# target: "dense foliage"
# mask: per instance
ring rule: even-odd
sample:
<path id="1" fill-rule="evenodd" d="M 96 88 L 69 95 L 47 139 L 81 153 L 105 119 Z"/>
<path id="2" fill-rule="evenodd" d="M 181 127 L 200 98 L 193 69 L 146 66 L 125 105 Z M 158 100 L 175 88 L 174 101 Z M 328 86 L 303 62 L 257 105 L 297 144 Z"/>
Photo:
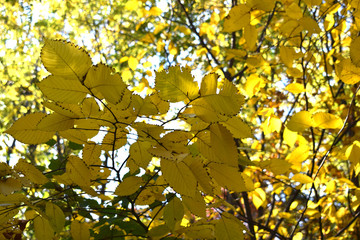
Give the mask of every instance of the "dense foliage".
<path id="1" fill-rule="evenodd" d="M 360 195 L 359 87 L 360 71 L 359 3 L 355 1 L 322 1 L 318 0 L 290 1 L 257 0 L 239 1 L 182 1 L 131 0 L 127 1 L 90 1 L 86 4 L 80 1 L 5 1 L 0 8 L 1 33 L 0 68 L 3 136 L 0 189 L 0 239 L 34 238 L 39 239 L 244 239 L 352 239 L 360 235 L 359 215 Z"/>

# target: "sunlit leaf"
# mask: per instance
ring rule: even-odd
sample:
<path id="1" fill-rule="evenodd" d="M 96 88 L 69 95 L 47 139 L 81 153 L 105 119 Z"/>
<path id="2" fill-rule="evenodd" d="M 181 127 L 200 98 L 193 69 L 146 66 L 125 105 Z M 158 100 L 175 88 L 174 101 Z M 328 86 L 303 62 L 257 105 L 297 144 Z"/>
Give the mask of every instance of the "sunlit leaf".
<path id="1" fill-rule="evenodd" d="M 218 220 L 217 221 L 215 225 L 215 236 L 219 239 L 226 239 L 230 240 L 235 239 L 240 239 L 238 240 L 244 239 L 244 236 L 243 231 L 245 228 L 239 219 L 238 219 L 229 213 L 225 212 L 223 213 L 222 214 L 222 218 Z"/>
<path id="2" fill-rule="evenodd" d="M 230 10 L 229 15 L 225 18 L 223 31 L 226 32 L 233 32 L 241 29 L 250 23 L 250 9 L 247 5 L 243 4 L 242 4 L 235 6 Z"/>
<path id="3" fill-rule="evenodd" d="M 55 131 L 63 131 L 72 128 L 74 125 L 74 119 L 69 118 L 63 115 L 61 115 L 55 112 L 56 113 L 54 113 L 47 115 L 43 118 L 40 121 L 37 125 L 37 127 L 39 130 L 52 132 Z"/>
<path id="4" fill-rule="evenodd" d="M 44 131 L 37 128 L 37 124 L 47 115 L 44 113 L 39 112 L 37 113 L 32 113 L 24 116 L 17 120 L 5 133 L 7 133 L 11 135 L 16 139 L 24 143 L 31 144 L 37 144 L 44 143 L 51 139 L 55 133 L 55 130 L 51 131 L 52 132 L 47 131 Z"/>
<path id="5" fill-rule="evenodd" d="M 310 177 L 304 174 L 298 173 L 296 174 L 291 178 L 292 180 L 303 184 L 312 183 L 313 183 L 313 179 Z"/>
<path id="6" fill-rule="evenodd" d="M 60 207 L 50 202 L 48 202 L 46 203 L 45 212 L 49 219 L 49 221 L 53 228 L 55 232 L 61 232 L 65 224 L 65 216 L 63 212 Z"/>
<path id="7" fill-rule="evenodd" d="M 166 224 L 170 229 L 174 230 L 176 225 L 179 224 L 184 215 L 184 208 L 182 203 L 180 199 L 176 197 L 175 197 L 165 206 L 164 211 L 164 219 Z"/>
<path id="8" fill-rule="evenodd" d="M 125 178 L 117 187 L 114 193 L 119 196 L 127 196 L 132 194 L 139 190 L 140 186 L 144 183 L 143 182 L 142 178 L 134 176 L 130 176 L 130 177 Z"/>
<path id="9" fill-rule="evenodd" d="M 313 122 L 311 113 L 307 111 L 300 111 L 292 116 L 290 120 L 286 125 L 289 130 L 296 132 L 301 132 L 310 127 L 313 125 Z"/>
<path id="10" fill-rule="evenodd" d="M 303 84 L 297 83 L 292 83 L 288 85 L 287 85 L 285 89 L 286 90 L 294 94 L 298 94 L 304 92 L 305 92 L 305 88 L 304 88 Z"/>
<path id="11" fill-rule="evenodd" d="M 49 222 L 46 218 L 39 215 L 34 219 L 34 227 L 36 239 L 43 240 L 47 240 L 52 239 L 54 235 L 54 231 Z"/>
<path id="12" fill-rule="evenodd" d="M 69 156 L 67 160 L 66 167 L 66 172 L 68 173 L 71 180 L 78 185 L 82 187 L 86 187 L 90 186 L 90 173 L 89 169 L 83 161 L 83 160 L 76 156 Z"/>
<path id="13" fill-rule="evenodd" d="M 90 57 L 87 52 L 83 49 L 76 46 L 71 43 L 59 40 L 53 40 L 45 39 L 45 44 L 42 50 L 41 55 L 41 59 L 44 65 L 49 72 L 56 76 L 59 76 L 65 78 L 78 80 L 82 81 L 85 75 L 91 66 L 92 64 Z"/>
<path id="14" fill-rule="evenodd" d="M 155 82 L 159 95 L 163 100 L 172 102 L 176 102 L 195 99 L 198 95 L 199 90 L 198 85 L 194 80 L 194 79 L 190 72 L 189 68 L 181 68 L 178 66 L 174 67 L 171 67 L 166 71 L 157 72 Z"/>
<path id="15" fill-rule="evenodd" d="M 33 165 L 29 163 L 24 159 L 20 159 L 16 165 L 15 164 L 14 169 L 24 174 L 29 180 L 35 184 L 44 184 L 48 182 L 49 181 L 47 177 L 44 176 L 40 170 L 39 170 Z"/>
<path id="16" fill-rule="evenodd" d="M 342 119 L 335 115 L 328 113 L 323 112 L 319 112 L 313 115 L 314 122 L 314 126 L 317 127 L 327 129 L 333 129 L 340 128 L 343 126 L 343 122 Z"/>

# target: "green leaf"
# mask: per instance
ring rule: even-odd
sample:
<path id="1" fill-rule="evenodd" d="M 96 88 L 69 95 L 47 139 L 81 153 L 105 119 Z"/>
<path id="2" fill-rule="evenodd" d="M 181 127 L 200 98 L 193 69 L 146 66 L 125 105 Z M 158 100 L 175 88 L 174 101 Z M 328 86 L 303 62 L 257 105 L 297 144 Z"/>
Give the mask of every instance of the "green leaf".
<path id="1" fill-rule="evenodd" d="M 43 131 L 37 128 L 37 124 L 48 114 L 39 112 L 37 113 L 31 113 L 22 117 L 15 122 L 11 127 L 11 128 L 5 131 L 5 133 L 7 133 L 11 135 L 17 140 L 24 143 L 29 144 L 37 144 L 44 143 L 48 141 L 52 138 L 55 133 L 55 130 L 51 132 L 47 131 Z"/>
<path id="2" fill-rule="evenodd" d="M 55 76 L 59 76 L 68 79 L 73 79 L 82 81 L 92 64 L 91 59 L 87 52 L 83 49 L 78 47 L 71 43 L 59 40 L 53 40 L 45 39 L 45 44 L 41 52 L 41 59 L 46 69 Z"/>
<path id="3" fill-rule="evenodd" d="M 180 65 L 175 67 L 171 67 L 166 71 L 157 72 L 155 80 L 155 88 L 158 92 L 161 99 L 172 102 L 186 101 L 195 99 L 198 95 L 199 89 L 198 84 L 194 80 L 193 76 L 192 76 L 189 68 L 180 68 Z"/>

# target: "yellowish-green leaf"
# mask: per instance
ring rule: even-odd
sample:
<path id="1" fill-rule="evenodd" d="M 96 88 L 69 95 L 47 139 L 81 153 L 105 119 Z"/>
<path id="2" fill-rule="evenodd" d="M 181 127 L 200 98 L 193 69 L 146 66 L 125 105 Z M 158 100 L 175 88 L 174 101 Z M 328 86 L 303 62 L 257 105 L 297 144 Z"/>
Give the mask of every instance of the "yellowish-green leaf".
<path id="1" fill-rule="evenodd" d="M 8 206 L 21 203 L 27 200 L 26 196 L 23 194 L 19 193 L 15 193 L 7 196 L 1 195 L 0 196 L 0 206 Z"/>
<path id="2" fill-rule="evenodd" d="M 199 191 L 196 191 L 194 197 L 190 197 L 183 195 L 182 194 L 182 199 L 185 206 L 194 214 L 200 217 L 205 218 L 206 218 L 206 205 L 204 199 Z"/>
<path id="3" fill-rule="evenodd" d="M 165 224 L 161 225 L 159 225 L 154 227 L 149 230 L 147 234 L 149 235 L 147 236 L 154 238 L 154 239 L 165 236 L 168 232 L 169 234 L 170 228 Z"/>
<path id="4" fill-rule="evenodd" d="M 48 178 L 43 175 L 41 171 L 36 168 L 36 167 L 29 163 L 24 159 L 20 159 L 16 165 L 14 167 L 15 170 L 24 174 L 32 183 L 39 184 L 44 184 L 48 182 Z"/>
<path id="5" fill-rule="evenodd" d="M 131 176 L 126 178 L 117 186 L 117 187 L 114 193 L 119 196 L 127 196 L 131 195 L 140 189 L 140 186 L 144 183 L 141 177 Z"/>
<path id="6" fill-rule="evenodd" d="M 11 128 L 4 132 L 11 135 L 17 140 L 24 143 L 29 144 L 37 144 L 44 143 L 51 139 L 55 133 L 56 131 L 55 130 L 51 132 L 39 130 L 37 126 L 41 119 L 45 117 L 48 114 L 39 112 L 37 113 L 32 113 L 24 116 L 17 120 L 11 127 Z"/>
<path id="7" fill-rule="evenodd" d="M 73 239 L 74 240 L 89 240 L 90 238 L 90 232 L 88 224 L 84 222 L 79 222 L 78 220 L 74 220 L 71 222 L 70 229 L 71 235 Z"/>
<path id="8" fill-rule="evenodd" d="M 45 39 L 45 44 L 42 50 L 41 55 L 41 59 L 46 69 L 54 75 L 62 77 L 69 79 L 74 79 L 82 81 L 87 72 L 91 66 L 92 62 L 90 57 L 88 53 L 83 49 L 76 46 L 74 44 L 63 41 L 55 40 L 51 40 Z"/>
<path id="9" fill-rule="evenodd" d="M 42 119 L 40 121 L 37 126 L 37 128 L 43 131 L 47 131 L 51 132 L 56 131 L 63 131 L 72 128 L 74 125 L 74 119 L 72 119 L 63 115 L 61 115 L 55 112 L 46 116 Z"/>
<path id="10" fill-rule="evenodd" d="M 130 152 L 130 157 L 128 161 L 132 161 L 139 167 L 146 169 L 149 163 L 152 158 L 152 156 L 148 151 L 148 150 L 151 146 L 151 143 L 146 141 L 142 142 L 141 141 L 137 141 L 130 146 L 129 154 Z"/>
<path id="11" fill-rule="evenodd" d="M 183 162 L 179 162 L 179 163 L 164 159 L 161 159 L 161 168 L 164 178 L 175 191 L 181 194 L 183 194 L 191 197 L 195 195 L 197 182 L 192 172 L 187 165 Z"/>
<path id="12" fill-rule="evenodd" d="M 203 163 L 202 162 L 201 158 L 197 158 L 193 160 L 190 166 L 190 169 L 204 192 L 208 194 L 212 194 L 214 193 L 213 188 L 210 182 L 211 182 L 211 178 L 210 178 L 206 169 Z"/>
<path id="13" fill-rule="evenodd" d="M 9 207 L 0 207 L 0 224 L 2 224 L 2 225 L 6 223 L 11 219 L 18 213 L 20 209 L 19 208 L 15 208 L 15 210 L 13 206 Z"/>
<path id="14" fill-rule="evenodd" d="M 313 183 L 313 179 L 307 175 L 299 173 L 296 174 L 291 178 L 292 180 L 303 184 L 312 183 Z"/>
<path id="15" fill-rule="evenodd" d="M 267 169 L 274 173 L 274 175 L 280 175 L 285 173 L 288 171 L 289 171 L 291 164 L 287 161 L 283 159 L 272 158 L 272 159 L 264 161 L 259 163 L 259 166 L 262 168 Z"/>
<path id="16" fill-rule="evenodd" d="M 166 225 L 172 230 L 174 230 L 177 225 L 179 225 L 184 215 L 184 208 L 182 203 L 180 199 L 176 197 L 175 197 L 165 206 L 163 215 L 165 222 Z"/>
<path id="17" fill-rule="evenodd" d="M 256 9 L 254 8 L 268 12 L 272 10 L 274 8 L 275 4 L 275 0 L 250 0 L 246 1 L 247 6 L 252 9 Z"/>
<path id="18" fill-rule="evenodd" d="M 250 127 L 239 118 L 240 117 L 235 116 L 235 117 L 230 118 L 225 122 L 221 122 L 221 125 L 228 129 L 235 138 L 246 138 L 253 137 Z"/>
<path id="19" fill-rule="evenodd" d="M 22 185 L 20 181 L 20 180 L 11 177 L 9 178 L 5 178 L 7 179 L 0 180 L 0 193 L 3 195 L 7 195 L 12 194 L 12 193 L 21 189 Z"/>
<path id="20" fill-rule="evenodd" d="M 100 64 L 92 67 L 89 71 L 86 77 L 84 84 L 100 99 L 103 97 L 109 102 L 113 104 L 117 104 L 126 99 L 122 99 L 124 98 L 126 90 L 128 91 L 126 84 L 122 80 L 119 74 L 115 73 L 111 68 L 103 64 Z M 101 93 L 100 97 L 97 93 Z"/>
<path id="21" fill-rule="evenodd" d="M 82 156 L 83 160 L 87 166 L 94 165 L 101 165 L 100 155 L 101 153 L 101 146 L 98 145 L 94 143 L 89 143 L 84 145 Z"/>
<path id="22" fill-rule="evenodd" d="M 46 107 L 61 115 L 68 116 L 66 117 L 73 118 L 78 118 L 84 115 L 83 114 L 81 110 L 81 109 L 78 104 L 69 104 L 65 103 L 53 102 L 46 101 L 42 104 Z"/>
<path id="23" fill-rule="evenodd" d="M 307 111 L 300 111 L 292 116 L 290 120 L 287 124 L 287 128 L 292 131 L 297 132 L 301 132 L 310 127 L 313 125 L 313 121 L 311 113 Z"/>
<path id="24" fill-rule="evenodd" d="M 54 230 L 47 219 L 39 215 L 34 219 L 34 227 L 35 235 L 37 240 L 46 240 L 53 239 L 54 235 Z"/>
<path id="25" fill-rule="evenodd" d="M 360 67 L 360 37 L 356 37 L 356 38 L 352 40 L 350 47 L 350 54 L 351 60 L 356 67 Z"/>
<path id="26" fill-rule="evenodd" d="M 239 192 L 248 191 L 245 186 L 245 183 L 240 171 L 239 171 L 238 167 L 229 166 L 224 164 L 216 163 L 211 163 L 209 164 L 210 172 L 210 177 L 214 178 L 219 185 L 230 190 L 236 191 Z"/>
<path id="27" fill-rule="evenodd" d="M 304 92 L 305 92 L 305 88 L 304 88 L 303 84 L 297 83 L 290 83 L 290 84 L 286 86 L 285 90 L 286 90 L 294 94 L 298 94 Z"/>
<path id="28" fill-rule="evenodd" d="M 222 218 L 218 220 L 217 221 L 215 225 L 215 233 L 216 239 L 229 240 L 237 239 L 240 240 L 244 239 L 243 231 L 246 229 L 239 219 L 229 213 L 225 212 L 222 213 Z"/>
<path id="29" fill-rule="evenodd" d="M 82 131 L 77 129 L 70 129 L 63 131 L 59 132 L 60 136 L 64 137 L 65 138 L 70 141 L 80 144 L 84 144 L 87 143 L 88 136 Z"/>
<path id="30" fill-rule="evenodd" d="M 159 95 L 163 100 L 173 102 L 186 101 L 194 99 L 198 96 L 199 88 L 197 83 L 195 82 L 190 70 L 188 67 L 184 68 L 180 68 L 180 66 L 176 66 L 174 67 L 170 67 L 166 72 L 165 70 L 156 73 L 155 83 L 156 83 L 155 87 L 159 94 Z"/>
<path id="31" fill-rule="evenodd" d="M 229 15 L 225 18 L 223 31 L 226 32 L 232 32 L 237 31 L 250 24 L 250 9 L 247 5 L 243 4 L 238 4 L 240 5 L 235 6 L 230 10 Z"/>
<path id="32" fill-rule="evenodd" d="M 48 202 L 46 203 L 45 212 L 48 217 L 50 223 L 55 232 L 61 232 L 64 227 L 65 223 L 65 216 L 61 208 L 54 204 L 50 202 Z"/>
<path id="33" fill-rule="evenodd" d="M 180 231 L 186 234 L 186 237 L 189 239 L 214 239 L 215 237 L 214 225 L 210 223 L 198 222 L 195 223 L 190 225 L 189 227 L 179 230 Z"/>
<path id="34" fill-rule="evenodd" d="M 307 30 L 310 35 L 313 34 L 318 34 L 322 31 L 321 30 L 318 25 L 318 23 L 312 18 L 307 16 L 302 18 L 299 21 L 300 25 L 305 29 L 303 30 Z"/>
<path id="35" fill-rule="evenodd" d="M 316 127 L 317 127 L 325 129 L 335 129 L 340 128 L 343 126 L 343 122 L 342 119 L 335 115 L 328 113 L 323 112 L 319 112 L 313 115 L 314 125 Z"/>
<path id="36" fill-rule="evenodd" d="M 38 85 L 40 89 L 46 98 L 57 102 L 61 102 L 77 104 L 82 101 L 89 92 L 80 82 L 79 80 L 75 79 L 68 79 L 55 75 L 51 75 L 41 81 Z"/>
<path id="37" fill-rule="evenodd" d="M 105 136 L 102 141 L 102 143 L 101 145 L 103 150 L 108 151 L 112 151 L 120 148 L 126 144 L 127 142 L 127 135 L 128 131 L 125 129 L 117 129 L 116 132 L 109 131 Z"/>
<path id="38" fill-rule="evenodd" d="M 89 187 L 90 185 L 90 178 L 91 180 L 90 172 L 89 168 L 86 165 L 83 160 L 76 156 L 72 156 L 74 155 L 68 157 L 66 165 L 66 171 L 69 175 L 70 178 L 73 182 L 81 187 Z"/>

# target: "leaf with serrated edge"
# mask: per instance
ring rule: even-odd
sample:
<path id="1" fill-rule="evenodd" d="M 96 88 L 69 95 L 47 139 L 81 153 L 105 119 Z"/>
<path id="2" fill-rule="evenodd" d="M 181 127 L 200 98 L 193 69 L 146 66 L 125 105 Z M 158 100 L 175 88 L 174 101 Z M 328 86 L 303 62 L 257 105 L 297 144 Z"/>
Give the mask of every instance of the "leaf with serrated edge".
<path id="1" fill-rule="evenodd" d="M 76 156 L 69 156 L 66 165 L 66 171 L 69 175 L 70 179 L 75 183 L 81 187 L 89 187 L 90 185 L 90 173 L 89 169 L 86 165 L 83 160 Z"/>
<path id="2" fill-rule="evenodd" d="M 37 144 L 44 143 L 51 139 L 55 133 L 56 131 L 55 130 L 50 132 L 48 131 L 43 131 L 38 129 L 37 126 L 41 119 L 45 117 L 48 114 L 39 112 L 37 113 L 32 113 L 24 116 L 19 119 L 7 130 L 4 132 L 11 135 L 17 140 L 23 143 L 30 144 Z"/>
<path id="3" fill-rule="evenodd" d="M 55 131 L 63 131 L 72 128 L 74 125 L 74 119 L 69 118 L 63 115 L 61 115 L 57 113 L 53 113 L 46 116 L 39 122 L 37 126 L 39 130 L 52 132 Z"/>
<path id="4" fill-rule="evenodd" d="M 43 175 L 41 171 L 36 168 L 36 167 L 29 163 L 24 159 L 20 159 L 16 165 L 14 167 L 15 170 L 21 172 L 32 182 L 36 184 L 44 184 L 48 182 L 49 181 L 48 178 Z"/>

